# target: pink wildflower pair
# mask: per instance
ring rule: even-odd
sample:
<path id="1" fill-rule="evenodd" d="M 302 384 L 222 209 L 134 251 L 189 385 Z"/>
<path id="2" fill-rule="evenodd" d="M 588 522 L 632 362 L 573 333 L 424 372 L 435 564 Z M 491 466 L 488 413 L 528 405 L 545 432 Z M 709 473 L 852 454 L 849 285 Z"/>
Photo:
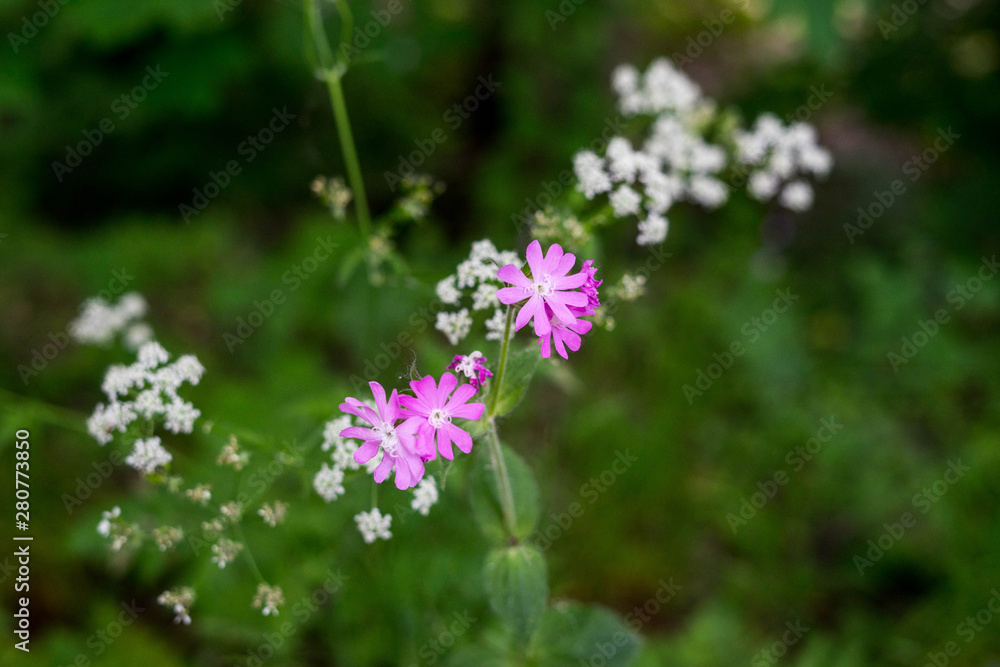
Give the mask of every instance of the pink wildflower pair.
<path id="1" fill-rule="evenodd" d="M 591 260 L 584 261 L 580 272 L 568 275 L 577 258 L 571 253 L 564 253 L 560 245 L 554 243 L 543 257 L 539 241 L 535 240 L 527 247 L 526 256 L 531 278 L 512 263 L 498 269 L 498 278 L 513 286 L 498 289 L 497 296 L 502 303 L 512 305 L 528 299 L 518 312 L 515 322 L 515 331 L 520 329 L 533 319 L 534 332 L 538 336 L 542 357 L 550 358 L 553 342 L 559 355 L 568 359 L 566 347 L 573 351 L 580 350 L 581 336 L 590 331 L 593 323 L 579 318 L 593 315 L 600 305 L 597 289 L 603 282 L 595 279 L 596 270 Z"/>
<path id="2" fill-rule="evenodd" d="M 374 410 L 358 399 L 347 397 L 339 407 L 343 412 L 354 415 L 369 423 L 371 427 L 353 426 L 340 431 L 341 437 L 362 439 L 363 443 L 354 453 L 354 459 L 361 464 L 368 463 L 381 450 L 384 456 L 374 471 L 375 483 L 382 483 L 392 470 L 396 469 L 395 482 L 397 488 L 406 490 L 413 487 L 424 477 L 424 462 L 434 459 L 438 452 L 446 459 L 453 459 L 452 442 L 464 453 L 470 453 L 472 446 L 471 436 L 452 422 L 454 418 L 478 420 L 486 407 L 481 403 L 466 403 L 476 393 L 476 388 L 468 383 L 456 388 L 458 381 L 452 373 L 446 372 L 441 377 L 439 385 L 431 375 L 410 383 L 415 396 L 399 395 L 394 388 L 387 400 L 383 387 L 375 381 L 369 383 L 376 405 Z"/>

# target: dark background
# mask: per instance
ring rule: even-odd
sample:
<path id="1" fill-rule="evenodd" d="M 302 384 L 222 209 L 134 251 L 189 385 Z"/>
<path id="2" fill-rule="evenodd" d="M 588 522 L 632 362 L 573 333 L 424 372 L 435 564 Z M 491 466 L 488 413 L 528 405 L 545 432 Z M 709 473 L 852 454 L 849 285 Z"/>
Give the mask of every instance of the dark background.
<path id="1" fill-rule="evenodd" d="M 420 665 L 419 649 L 463 610 L 487 618 L 479 571 L 486 546 L 469 515 L 461 474 L 428 518 L 398 516 L 391 542 L 365 548 L 350 517 L 369 502 L 362 479 L 337 503 L 324 506 L 309 484 L 323 457 L 314 448 L 289 465 L 267 494 L 293 503 L 285 531 L 249 530 L 255 558 L 290 603 L 277 622 L 250 608 L 254 580 L 241 562 L 222 572 L 190 551 L 112 557 L 94 531 L 101 512 L 117 504 L 130 516 L 171 522 L 182 508 L 120 467 L 71 513 L 60 499 L 111 453 L 88 438 L 82 422 L 97 403 L 103 368 L 126 358 L 120 351 L 68 346 L 25 384 L 18 370 L 75 316 L 80 302 L 104 289 L 123 267 L 152 305 L 149 321 L 172 354 L 196 353 L 209 370 L 190 396 L 207 418 L 264 434 L 254 459 L 266 464 L 284 444 L 306 441 L 352 389 L 349 378 L 403 330 L 413 333 L 419 364 L 438 368 L 456 352 L 432 329 L 412 331 L 407 319 L 434 298 L 432 289 L 481 237 L 520 251 L 526 241 L 511 222 L 614 117 L 613 66 L 681 53 L 725 9 L 738 5 L 738 19 L 682 68 L 711 95 L 752 119 L 765 110 L 786 119 L 820 89 L 832 94 L 809 118 L 837 161 L 811 212 L 796 216 L 736 196 L 721 212 L 673 211 L 667 261 L 640 300 L 622 307 L 611 332 L 594 331 L 570 365 L 536 378 L 530 399 L 504 424 L 505 439 L 533 465 L 547 514 L 563 512 L 626 447 L 640 459 L 547 549 L 554 596 L 601 603 L 626 615 L 672 577 L 683 590 L 645 624 L 641 665 L 724 665 L 750 662 L 799 619 L 809 630 L 780 661 L 797 665 L 922 665 L 952 641 L 961 652 L 949 664 L 988 665 L 1000 658 L 1000 618 L 972 633 L 959 624 L 985 608 L 1000 580 L 997 509 L 1000 286 L 993 273 L 966 299 L 953 296 L 996 254 L 999 113 L 997 6 L 991 0 L 714 2 L 406 0 L 344 82 L 373 211 L 385 212 L 394 202 L 384 175 L 438 127 L 448 135 L 421 168 L 448 186 L 424 223 L 403 229 L 398 242 L 416 277 L 370 286 L 362 274 L 338 283 L 340 256 L 326 263 L 246 342 L 230 354 L 223 339 L 326 234 L 349 239 L 351 225 L 332 221 L 308 190 L 314 176 L 344 173 L 326 89 L 312 77 L 304 56 L 301 7 L 296 2 L 246 0 L 221 14 L 209 0 L 71 0 L 24 42 L 10 43 L 40 7 L 30 2 L 0 2 L 6 43 L 0 45 L 0 424 L 2 457 L 12 462 L 15 429 L 32 431 L 32 654 L 15 652 L 10 632 L 0 648 L 4 664 L 70 664 L 80 653 L 102 665 L 239 664 L 334 567 L 349 576 L 335 600 L 311 614 L 269 664 Z M 770 306 L 779 288 L 800 297 L 704 394 L 689 402 L 682 390 Z M 178 466 L 223 488 L 239 484 L 213 465 L 224 435 L 217 430 L 172 441 Z M 191 627 L 177 627 L 154 599 L 164 588 L 197 582 L 199 593 Z M 234 158 L 243 169 L 206 209 L 185 223 L 178 208 Z M 602 271 L 613 280 L 646 256 L 619 227 L 605 241 Z M 268 123 L 277 107 L 296 117 L 252 162 L 244 163 L 238 146 Z M 780 470 L 790 478 L 755 516 L 734 531 L 727 518 Z M 109 117 L 115 128 L 61 181 L 51 166 Z M 491 74 L 502 85 L 455 130 L 443 115 Z M 133 598 L 147 610 L 108 647 L 91 639 Z M 859 574 L 857 559 L 908 511 L 917 522 Z M 797 470 L 786 458 L 832 417 L 842 428 Z M 114 103 L 156 67 L 169 74 L 123 119 Z M 903 166 L 929 148 L 942 130 L 959 136 L 915 181 Z M 898 180 L 906 187 L 861 236 L 846 230 Z M 904 365 L 890 362 L 940 308 L 949 316 Z M 929 503 L 917 500 L 959 460 L 969 471 Z M 361 28 L 384 3 L 351 2 Z M 409 360 L 401 355 L 379 380 L 390 386 Z M 11 575 L 1 573 L 5 601 L 13 596 Z M 7 471 L 1 507 L 12 515 Z M 485 622 L 458 640 L 464 643 L 488 630 Z M 386 489 L 382 505 L 407 502 Z"/>

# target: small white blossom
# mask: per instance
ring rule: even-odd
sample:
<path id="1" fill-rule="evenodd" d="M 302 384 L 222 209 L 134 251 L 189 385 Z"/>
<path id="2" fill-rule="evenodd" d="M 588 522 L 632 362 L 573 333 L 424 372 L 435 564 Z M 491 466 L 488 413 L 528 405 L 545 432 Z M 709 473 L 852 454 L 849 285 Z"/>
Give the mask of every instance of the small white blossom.
<path id="1" fill-rule="evenodd" d="M 233 501 L 220 505 L 220 513 L 231 522 L 237 522 L 241 519 L 243 511 L 243 507 L 241 503 Z"/>
<path id="2" fill-rule="evenodd" d="M 276 615 L 279 613 L 277 608 L 285 603 L 282 589 L 277 586 L 273 587 L 263 583 L 258 586 L 257 592 L 253 600 L 252 605 L 254 609 L 262 609 L 263 616 Z"/>
<path id="3" fill-rule="evenodd" d="M 638 245 L 655 245 L 663 242 L 666 238 L 668 231 L 669 224 L 667 219 L 660 215 L 654 213 L 650 213 L 647 218 L 638 224 L 639 234 L 636 240 Z"/>
<path id="4" fill-rule="evenodd" d="M 436 293 L 439 300 L 443 303 L 451 305 L 457 305 L 462 295 L 456 286 L 456 276 L 452 275 L 438 282 L 436 286 Z"/>
<path id="5" fill-rule="evenodd" d="M 147 308 L 146 300 L 139 294 L 132 292 L 124 295 L 120 298 L 118 304 L 114 305 L 102 298 L 90 298 L 82 304 L 80 315 L 69 324 L 68 330 L 71 337 L 80 344 L 105 345 L 111 342 L 116 336 L 145 315 Z"/>
<path id="6" fill-rule="evenodd" d="M 230 436 L 230 440 L 222 449 L 217 459 L 217 464 L 233 467 L 237 471 L 242 470 L 247 464 L 249 460 L 249 453 L 242 451 L 235 436 Z"/>
<path id="7" fill-rule="evenodd" d="M 438 501 L 439 493 L 433 477 L 425 476 L 414 490 L 414 497 L 411 503 L 411 508 L 425 516 L 429 514 L 430 508 Z"/>
<path id="8" fill-rule="evenodd" d="M 496 309 L 492 317 L 487 320 L 485 324 L 487 329 L 487 333 L 485 337 L 488 340 L 502 340 L 504 331 L 506 326 L 506 314 L 500 309 Z"/>
<path id="9" fill-rule="evenodd" d="M 139 349 L 136 362 L 129 366 L 115 365 L 108 369 L 102 383 L 102 390 L 108 398 L 108 404 L 99 403 L 88 421 L 88 431 L 102 445 L 111 441 L 114 431 L 125 432 L 128 426 L 139 417 L 149 420 L 162 416 L 166 429 L 174 433 L 190 433 L 200 413 L 192 404 L 183 400 L 177 392 L 183 383 L 197 384 L 205 369 L 193 355 L 186 355 L 167 366 L 169 355 L 159 343 L 153 341 L 143 344 Z M 124 400 L 134 393 L 134 401 Z"/>
<path id="10" fill-rule="evenodd" d="M 220 569 L 224 569 L 228 563 L 233 562 L 238 554 L 243 549 L 243 545 L 226 538 L 222 538 L 216 544 L 212 545 L 211 549 L 213 556 L 210 561 L 217 563 Z"/>
<path id="11" fill-rule="evenodd" d="M 102 518 L 97 527 L 98 534 L 105 538 L 109 537 L 111 533 L 112 523 L 118 520 L 121 515 L 121 510 L 119 506 L 114 506 L 111 510 L 102 512 Z"/>
<path id="12" fill-rule="evenodd" d="M 497 296 L 497 286 L 484 282 L 479 285 L 473 293 L 473 305 L 472 307 L 474 311 L 483 310 L 493 308 L 499 305 L 499 300 Z"/>
<path id="13" fill-rule="evenodd" d="M 613 187 L 610 179 L 604 170 L 603 160 L 591 151 L 581 151 L 574 156 L 574 172 L 579 182 L 578 189 L 583 192 L 587 199 L 591 199 L 598 194 L 609 191 Z"/>
<path id="14" fill-rule="evenodd" d="M 172 548 L 183 539 L 183 531 L 181 527 L 166 526 L 154 530 L 153 534 L 156 544 L 160 551 L 166 551 Z"/>
<path id="15" fill-rule="evenodd" d="M 622 185 L 609 196 L 609 201 L 613 208 L 615 217 L 624 217 L 638 213 L 641 202 L 641 196 L 627 185 Z"/>
<path id="16" fill-rule="evenodd" d="M 180 624 L 191 625 L 190 609 L 194 604 L 196 597 L 194 590 L 189 587 L 182 587 L 169 590 L 162 593 L 157 599 L 159 605 L 171 608 L 175 616 L 174 622 Z"/>
<path id="17" fill-rule="evenodd" d="M 172 460 L 172 456 L 162 445 L 159 437 L 154 436 L 144 440 L 140 439 L 135 441 L 133 452 L 125 459 L 126 463 L 138 471 L 148 474 L 152 474 L 158 468 L 166 465 Z"/>
<path id="18" fill-rule="evenodd" d="M 467 336 L 471 329 L 472 321 L 468 309 L 464 308 L 455 313 L 441 312 L 437 313 L 435 328 L 444 333 L 451 345 L 456 345 Z"/>
<path id="19" fill-rule="evenodd" d="M 191 489 L 186 490 L 185 493 L 192 501 L 203 506 L 209 502 L 211 498 L 211 485 L 199 485 Z"/>
<path id="20" fill-rule="evenodd" d="M 325 462 L 314 477 L 313 484 L 314 488 L 321 497 L 327 502 L 331 502 L 336 499 L 346 491 L 343 486 L 344 472 L 340 467 L 329 467 Z"/>
<path id="21" fill-rule="evenodd" d="M 812 205 L 814 196 L 812 187 L 807 182 L 799 180 L 787 184 L 783 190 L 779 199 L 781 205 L 791 210 L 798 212 L 802 212 L 808 210 Z"/>
<path id="22" fill-rule="evenodd" d="M 392 519 L 391 515 L 382 515 L 378 508 L 374 508 L 369 512 L 361 512 L 354 517 L 356 522 L 365 542 L 370 544 L 378 539 L 387 540 L 391 538 L 392 534 L 390 530 Z"/>
<path id="23" fill-rule="evenodd" d="M 707 208 L 713 209 L 722 205 L 728 199 L 728 191 L 725 185 L 720 181 L 711 177 L 701 176 L 696 176 L 691 179 L 690 186 L 690 195 L 694 200 Z"/>
<path id="24" fill-rule="evenodd" d="M 275 527 L 279 524 L 284 522 L 285 516 L 289 505 L 281 501 L 276 501 L 273 505 L 269 504 L 264 504 L 257 512 L 270 527 Z"/>

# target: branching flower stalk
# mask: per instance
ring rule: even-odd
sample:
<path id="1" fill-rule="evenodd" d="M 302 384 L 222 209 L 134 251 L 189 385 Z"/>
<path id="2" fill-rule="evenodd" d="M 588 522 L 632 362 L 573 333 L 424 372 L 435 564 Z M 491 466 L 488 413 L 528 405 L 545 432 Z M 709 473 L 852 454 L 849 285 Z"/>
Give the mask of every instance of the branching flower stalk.
<path id="1" fill-rule="evenodd" d="M 341 80 L 348 70 L 349 64 L 346 54 L 353 25 L 353 17 L 346 0 L 334 0 L 341 20 L 341 47 L 335 56 L 331 51 L 316 0 L 304 0 L 305 18 L 314 52 L 310 54 L 314 60 L 317 77 L 325 83 L 328 89 L 349 182 L 353 193 L 359 228 L 367 243 L 371 233 L 371 218 L 363 179 L 342 87 Z"/>

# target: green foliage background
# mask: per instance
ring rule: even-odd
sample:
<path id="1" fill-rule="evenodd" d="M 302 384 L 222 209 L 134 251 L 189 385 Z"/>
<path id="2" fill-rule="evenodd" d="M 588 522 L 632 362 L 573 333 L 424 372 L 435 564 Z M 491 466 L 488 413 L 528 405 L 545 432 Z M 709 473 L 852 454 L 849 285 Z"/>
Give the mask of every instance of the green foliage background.
<path id="1" fill-rule="evenodd" d="M 466 463 L 456 465 L 441 501 L 428 518 L 398 512 L 391 542 L 364 546 L 350 518 L 369 503 L 368 482 L 358 479 L 339 502 L 325 506 L 309 484 L 322 459 L 317 432 L 365 365 L 406 331 L 421 369 L 441 368 L 455 352 L 420 316 L 442 279 L 480 237 L 521 249 L 513 219 L 615 115 L 608 74 L 616 64 L 678 53 L 730 4 L 709 1 L 404 0 L 404 11 L 376 36 L 344 83 L 375 212 L 393 203 L 384 175 L 438 127 L 449 135 L 421 167 L 449 186 L 425 223 L 407 230 L 399 244 L 416 277 L 372 287 L 360 275 L 338 284 L 342 254 L 329 259 L 233 354 L 222 340 L 325 237 L 349 247 L 353 228 L 330 220 L 307 190 L 314 175 L 343 173 L 325 88 L 310 76 L 303 54 L 300 6 L 294 2 L 245 0 L 220 16 L 210 0 L 69 0 L 27 43 L 0 47 L 0 388 L 3 525 L 12 520 L 13 433 L 32 430 L 31 655 L 14 650 L 10 613 L 3 620 L 2 664 L 70 664 L 80 656 L 107 665 L 242 665 L 283 620 L 296 629 L 267 665 L 432 665 L 422 650 L 462 612 L 479 619 L 457 644 L 495 632 L 483 591 L 482 563 L 488 547 L 468 510 Z M 615 330 L 594 332 L 568 366 L 544 367 L 521 406 L 503 425 L 503 437 L 530 463 L 541 483 L 544 529 L 575 501 L 587 508 L 547 549 L 552 594 L 631 613 L 672 577 L 682 591 L 641 627 L 645 640 L 638 665 L 724 665 L 750 662 L 799 619 L 810 629 L 780 662 L 802 666 L 921 665 L 952 641 L 962 650 L 950 664 L 984 665 L 1000 658 L 1000 618 L 966 642 L 956 626 L 985 607 L 1000 579 L 997 509 L 1000 280 L 988 280 L 960 311 L 947 297 L 1000 248 L 996 222 L 1000 98 L 996 1 L 928 1 L 885 37 L 879 27 L 901 2 L 755 2 L 684 69 L 710 94 L 753 117 L 763 110 L 792 115 L 818 86 L 833 94 L 811 117 L 838 161 L 810 213 L 794 217 L 736 196 L 721 213 L 676 210 L 665 250 L 673 255 L 652 277 L 645 297 L 618 310 Z M 196 353 L 208 369 L 202 384 L 186 393 L 217 427 L 168 442 L 183 477 L 210 479 L 220 493 L 252 484 L 215 468 L 214 458 L 234 424 L 254 434 L 254 471 L 279 460 L 283 471 L 260 498 L 291 501 L 288 523 L 278 532 L 248 520 L 247 539 L 268 580 L 283 587 L 289 607 L 273 620 L 250 608 L 255 583 L 243 561 L 223 571 L 189 551 L 114 558 L 94 531 L 101 511 L 119 503 L 126 515 L 177 519 L 181 510 L 122 466 L 70 513 L 61 499 L 111 454 L 88 438 L 82 421 L 99 400 L 102 369 L 125 358 L 120 351 L 69 346 L 25 384 L 19 371 L 123 267 L 152 305 L 151 324 L 172 354 Z M 205 210 L 185 224 L 178 211 L 279 108 L 298 116 Z M 681 390 L 770 305 L 783 287 L 800 297 L 705 394 L 689 402 Z M 647 259 L 620 226 L 606 239 L 598 265 L 611 279 Z M 162 589 L 193 582 L 200 592 L 191 627 L 178 627 L 154 601 Z M 116 129 L 71 173 L 57 181 L 51 164 L 108 116 Z M 952 319 L 897 373 L 886 358 L 942 307 Z M 918 523 L 862 575 L 853 560 L 908 510 Z M 791 479 L 746 525 L 732 531 L 727 517 L 780 469 Z M 843 228 L 900 178 L 907 191 L 852 244 Z M 502 86 L 455 130 L 442 115 L 491 73 Z M 158 64 L 169 76 L 122 120 L 110 105 Z M 901 168 L 949 127 L 960 139 L 913 183 Z M 925 515 L 912 501 L 958 458 L 970 469 Z M 784 460 L 832 416 L 844 427 L 798 472 Z M 342 589 L 300 623 L 292 609 L 321 585 L 330 570 L 347 576 Z M 585 487 L 627 449 L 640 459 L 591 504 Z M 108 647 L 95 638 L 132 599 L 147 610 Z M 4 34 L 20 32 L 37 3 L 2 0 Z M 398 387 L 413 354 L 397 355 L 378 380 Z M 384 5 L 352 2 L 359 27 Z M 1 597 L 12 609 L 14 576 L 4 568 Z M 383 488 L 379 504 L 390 509 L 407 496 Z M 435 654 L 435 663 L 462 656 L 459 650 Z"/>

